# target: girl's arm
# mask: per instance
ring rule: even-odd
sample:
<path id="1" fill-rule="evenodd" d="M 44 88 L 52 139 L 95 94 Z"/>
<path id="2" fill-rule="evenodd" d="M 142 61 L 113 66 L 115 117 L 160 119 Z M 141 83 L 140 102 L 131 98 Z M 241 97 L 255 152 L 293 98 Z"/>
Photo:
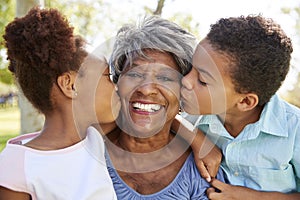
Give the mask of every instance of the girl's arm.
<path id="1" fill-rule="evenodd" d="M 0 186 L 0 200 L 30 200 L 31 198 L 31 196 L 30 195 L 26 193 L 13 191 L 6 188 Z"/>

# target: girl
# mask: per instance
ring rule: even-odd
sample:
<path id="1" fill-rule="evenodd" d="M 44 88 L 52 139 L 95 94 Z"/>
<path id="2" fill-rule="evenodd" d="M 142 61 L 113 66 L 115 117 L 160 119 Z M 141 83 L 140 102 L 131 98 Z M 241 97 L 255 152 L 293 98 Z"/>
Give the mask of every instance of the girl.
<path id="1" fill-rule="evenodd" d="M 87 53 L 84 49 L 84 42 L 82 38 L 73 35 L 73 29 L 65 18 L 56 9 L 41 9 L 35 6 L 24 18 L 17 18 L 7 25 L 4 37 L 8 51 L 9 69 L 15 76 L 18 84 L 29 101 L 41 112 L 45 115 L 44 127 L 40 132 L 27 134 L 9 140 L 6 147 L 0 155 L 0 199 L 69 199 L 117 199 L 105 164 L 103 139 L 97 130 L 89 125 L 100 122 L 103 133 L 111 131 L 115 126 L 114 122 L 120 107 L 119 99 L 114 91 L 114 86 L 109 80 L 106 61 Z"/>

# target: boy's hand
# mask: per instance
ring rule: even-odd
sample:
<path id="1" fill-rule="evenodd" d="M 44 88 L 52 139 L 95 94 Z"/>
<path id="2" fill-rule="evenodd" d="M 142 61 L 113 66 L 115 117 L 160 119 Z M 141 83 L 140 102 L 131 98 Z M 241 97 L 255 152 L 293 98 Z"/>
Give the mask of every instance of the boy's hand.
<path id="1" fill-rule="evenodd" d="M 194 139 L 191 145 L 192 148 L 194 153 L 195 162 L 198 169 L 202 177 L 206 179 L 209 183 L 211 180 L 212 177 L 213 179 L 217 175 L 222 158 L 222 154 L 219 148 L 212 143 L 207 137 L 203 137 L 200 135 L 204 135 L 201 131 L 197 129 L 197 134 Z"/>
<path id="2" fill-rule="evenodd" d="M 214 178 L 211 182 L 211 188 L 207 189 L 207 195 L 210 200 L 241 200 L 239 199 L 248 200 L 259 199 L 269 200 L 281 199 L 276 197 L 280 193 L 274 194 L 271 195 L 275 195 L 272 199 L 268 193 L 264 193 L 245 187 L 239 186 L 235 186 L 228 184 L 222 182 Z"/>
<path id="3" fill-rule="evenodd" d="M 249 196 L 250 198 L 248 190 L 250 190 L 250 189 L 238 186 L 233 186 L 222 182 L 216 179 L 213 179 L 211 182 L 212 187 L 208 189 L 207 190 L 207 195 L 209 199 L 214 200 L 233 200 L 248 199 Z M 216 191 L 216 189 L 218 190 L 220 191 Z"/>
<path id="4" fill-rule="evenodd" d="M 300 193 L 291 193 L 271 192 L 266 192 L 254 190 L 246 187 L 240 186 L 235 186 L 228 184 L 222 182 L 216 179 L 214 179 L 210 182 L 212 187 L 207 189 L 207 195 L 210 200 L 241 200 L 239 199 L 248 200 L 258 199 L 263 200 L 293 200 L 300 199 Z"/>
<path id="5" fill-rule="evenodd" d="M 217 147 L 198 129 L 193 130 L 193 125 L 179 115 L 178 114 L 172 124 L 172 130 L 174 130 L 183 138 L 189 143 L 190 143 L 194 153 L 195 162 L 198 169 L 202 177 L 206 179 L 209 183 L 212 177 L 216 177 L 222 158 L 222 154 L 219 148 Z"/>

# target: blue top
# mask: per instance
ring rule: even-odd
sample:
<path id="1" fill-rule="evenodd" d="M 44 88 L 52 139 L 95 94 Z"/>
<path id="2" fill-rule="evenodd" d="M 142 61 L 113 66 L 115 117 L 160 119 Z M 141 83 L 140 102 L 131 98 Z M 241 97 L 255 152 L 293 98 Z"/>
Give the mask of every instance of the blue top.
<path id="1" fill-rule="evenodd" d="M 280 99 L 277 95 L 274 95 L 271 100 L 267 103 L 262 112 L 259 121 L 252 124 L 248 124 L 236 138 L 232 137 L 226 130 L 221 122 L 216 115 L 209 115 L 203 116 L 198 122 L 197 126 L 208 135 L 210 139 L 216 143 L 218 147 L 222 150 L 224 157 L 221 165 L 227 176 L 229 182 L 234 185 L 245 186 L 256 190 L 265 191 L 291 192 L 300 191 L 300 109 L 297 108 Z"/>
<path id="2" fill-rule="evenodd" d="M 147 195 L 140 194 L 128 186 L 121 178 L 116 171 L 112 165 L 110 160 L 107 155 L 107 164 L 109 173 L 112 179 L 117 196 L 118 199 L 125 200 L 127 199 L 132 200 L 143 200 L 141 199 L 150 200 L 165 200 L 176 199 L 181 200 L 190 199 L 204 200 L 208 199 L 206 195 L 206 189 L 210 187 L 209 183 L 204 180 L 200 175 L 195 164 L 193 154 L 191 153 L 186 160 L 184 164 L 175 178 L 167 187 L 156 193 Z M 224 181 L 223 176 L 219 171 L 218 178 Z"/>

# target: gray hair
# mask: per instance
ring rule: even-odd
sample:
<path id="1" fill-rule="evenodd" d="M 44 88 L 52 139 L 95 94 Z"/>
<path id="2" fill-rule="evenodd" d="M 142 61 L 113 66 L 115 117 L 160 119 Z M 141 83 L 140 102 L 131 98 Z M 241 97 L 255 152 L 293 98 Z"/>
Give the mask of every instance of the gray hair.
<path id="1" fill-rule="evenodd" d="M 147 49 L 170 53 L 176 62 L 180 70 L 183 75 L 187 74 L 191 69 L 192 56 L 196 45 L 196 39 L 193 35 L 186 31 L 178 25 L 172 22 L 157 16 L 147 16 L 139 24 L 127 24 L 120 28 L 117 34 L 110 59 L 110 65 L 113 76 L 113 81 L 116 83 L 127 62 L 131 66 L 136 57 L 148 58 L 143 51 Z"/>

